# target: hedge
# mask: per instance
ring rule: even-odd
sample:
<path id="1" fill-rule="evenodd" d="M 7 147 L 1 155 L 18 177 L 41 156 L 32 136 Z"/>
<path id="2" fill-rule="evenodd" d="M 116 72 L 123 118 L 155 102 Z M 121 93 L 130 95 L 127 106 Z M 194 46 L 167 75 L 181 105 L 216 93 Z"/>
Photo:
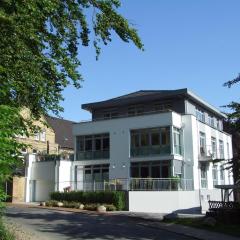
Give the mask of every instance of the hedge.
<path id="1" fill-rule="evenodd" d="M 122 210 L 126 208 L 126 200 L 125 192 L 121 191 L 117 191 L 113 192 L 114 191 L 94 192 L 73 191 L 69 192 L 52 192 L 50 195 L 51 200 L 61 201 L 78 202 L 85 204 L 97 203 L 101 204 L 105 203 L 106 204 L 113 204 L 116 208 L 118 210 Z"/>

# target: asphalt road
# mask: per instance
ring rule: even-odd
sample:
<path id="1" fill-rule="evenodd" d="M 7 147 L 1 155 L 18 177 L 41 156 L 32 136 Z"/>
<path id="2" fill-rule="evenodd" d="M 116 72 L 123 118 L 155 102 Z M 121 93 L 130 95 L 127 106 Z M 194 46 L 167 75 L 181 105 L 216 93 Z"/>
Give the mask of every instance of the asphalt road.
<path id="1" fill-rule="evenodd" d="M 94 239 L 99 240 L 111 240 L 115 239 L 120 240 L 147 240 L 151 239 L 166 240 L 190 240 L 191 238 L 169 232 L 162 230 L 141 225 L 141 221 L 126 216 L 104 215 L 81 213 L 77 213 L 63 212 L 44 209 L 16 207 L 8 207 L 7 210 L 6 217 L 8 221 L 13 222 L 21 226 L 36 237 L 36 239 L 47 240 L 61 240 L 84 239 L 90 240 Z"/>

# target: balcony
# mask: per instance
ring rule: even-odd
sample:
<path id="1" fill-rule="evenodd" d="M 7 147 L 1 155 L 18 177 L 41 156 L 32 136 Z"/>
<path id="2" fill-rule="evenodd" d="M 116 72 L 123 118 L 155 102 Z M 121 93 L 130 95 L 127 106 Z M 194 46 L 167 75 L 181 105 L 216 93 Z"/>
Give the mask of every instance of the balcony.
<path id="1" fill-rule="evenodd" d="M 135 157 L 152 156 L 161 156 L 170 155 L 171 153 L 171 149 L 170 145 L 167 145 L 163 146 L 153 146 L 139 147 L 131 148 L 131 157 Z"/>
<path id="2" fill-rule="evenodd" d="M 40 162 L 45 161 L 58 161 L 62 160 L 73 161 L 74 159 L 74 154 L 40 154 L 36 155 L 36 161 Z"/>
<path id="3" fill-rule="evenodd" d="M 208 161 L 216 159 L 224 159 L 224 150 L 223 148 L 219 148 L 219 149 L 216 147 L 211 145 L 208 145 L 204 146 L 200 146 L 199 155 L 199 160 L 202 161 Z"/>
<path id="4" fill-rule="evenodd" d="M 75 185 L 74 190 L 87 191 L 117 191 L 121 190 L 132 191 L 190 191 L 194 189 L 193 181 L 192 179 L 164 178 L 131 178 L 129 179 L 116 179 L 100 181 L 82 181 L 72 182 L 73 187 Z"/>
<path id="5" fill-rule="evenodd" d="M 76 154 L 76 158 L 77 162 L 79 160 L 92 160 L 105 159 L 109 159 L 110 153 L 109 155 L 109 150 L 105 150 L 107 151 L 88 151 L 82 152 L 78 151 Z"/>

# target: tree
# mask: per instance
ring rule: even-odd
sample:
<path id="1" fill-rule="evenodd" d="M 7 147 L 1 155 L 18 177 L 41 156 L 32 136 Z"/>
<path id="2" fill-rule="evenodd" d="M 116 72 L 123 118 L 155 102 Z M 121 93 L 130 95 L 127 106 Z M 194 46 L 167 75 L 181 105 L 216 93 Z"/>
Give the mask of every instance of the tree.
<path id="1" fill-rule="evenodd" d="M 225 131 L 229 132 L 232 136 L 233 148 L 233 157 L 230 161 L 230 167 L 233 173 L 234 181 L 235 182 L 239 181 L 240 179 L 240 144 L 239 146 L 240 140 L 240 103 L 233 101 L 232 102 L 225 106 L 231 110 L 232 111 L 226 115 L 228 115 L 228 119 L 225 123 L 224 125 Z M 240 74 L 238 77 L 225 83 L 224 86 L 229 87 L 229 88 L 236 84 L 240 82 Z"/>
<path id="2" fill-rule="evenodd" d="M 14 139 L 15 134 L 28 133 L 28 127 L 32 127 L 32 121 L 27 121 L 20 116 L 19 110 L 26 107 L 30 110 L 32 119 L 39 119 L 41 114 L 45 114 L 50 111 L 55 114 L 59 114 L 62 109 L 58 103 L 63 99 L 62 90 L 70 84 L 73 84 L 78 89 L 81 85 L 82 77 L 78 69 L 81 63 L 78 58 L 79 46 L 87 47 L 91 43 L 95 47 L 97 59 L 102 45 L 106 45 L 111 41 L 111 37 L 114 32 L 125 42 L 133 42 L 139 49 L 143 49 L 143 45 L 135 29 L 117 11 L 120 6 L 120 0 L 1 0 L 0 5 L 0 124 L 1 133 L 0 138 L 1 143 L 0 148 L 1 153 L 0 158 L 0 170 L 2 175 L 7 176 L 19 157 L 19 150 L 21 146 Z M 1 164 L 5 165 L 2 169 Z"/>
<path id="3" fill-rule="evenodd" d="M 94 39 L 91 41 L 96 49 L 96 56 L 99 57 L 101 44 L 107 45 L 111 40 L 111 35 L 113 31 L 125 42 L 132 41 L 138 48 L 143 49 L 143 45 L 135 29 L 130 26 L 127 20 L 115 11 L 120 7 L 120 0 L 29 0 L 25 1 L 19 0 L 2 0 L 0 4 L 0 71 L 0 104 L 17 107 L 28 107 L 35 117 L 39 117 L 40 114 L 50 111 L 57 114 L 62 110 L 58 103 L 62 98 L 62 91 L 68 84 L 73 83 L 75 87 L 79 88 L 82 77 L 77 68 L 82 64 L 78 58 L 78 49 L 80 44 L 87 47 L 90 43 L 90 30 L 93 31 Z M 91 15 L 90 24 L 88 20 L 89 14 Z"/>

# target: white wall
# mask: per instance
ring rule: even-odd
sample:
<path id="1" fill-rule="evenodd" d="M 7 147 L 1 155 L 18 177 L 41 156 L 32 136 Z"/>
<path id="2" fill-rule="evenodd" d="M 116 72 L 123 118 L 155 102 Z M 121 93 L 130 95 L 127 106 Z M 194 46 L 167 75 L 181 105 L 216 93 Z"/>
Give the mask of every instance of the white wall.
<path id="1" fill-rule="evenodd" d="M 67 161 L 61 160 L 63 161 L 59 161 L 57 166 L 58 172 L 58 178 L 56 178 L 56 184 L 58 181 L 58 191 L 62 191 L 65 189 L 63 188 L 70 187 L 71 185 L 71 167 L 72 163 L 71 161 Z"/>
<path id="2" fill-rule="evenodd" d="M 175 212 L 188 213 L 195 213 L 201 209 L 202 213 L 207 212 L 209 207 L 208 200 L 217 201 L 221 201 L 221 189 L 214 189 L 210 190 L 204 189 L 199 190 L 189 191 L 129 191 L 129 211 L 136 212 L 148 212 L 171 213 Z M 232 201 L 232 195 L 231 198 Z"/>
<path id="3" fill-rule="evenodd" d="M 177 211 L 186 212 L 195 212 L 200 207 L 199 196 L 197 191 L 141 191 L 129 191 L 129 211 L 137 212 L 170 213 Z"/>
<path id="4" fill-rule="evenodd" d="M 71 185 L 71 173 L 72 175 L 71 168 L 72 162 L 63 160 L 59 161 L 51 161 L 35 162 L 35 155 L 29 155 L 27 170 L 26 189 L 26 202 L 35 201 L 44 201 L 49 199 L 49 194 L 54 191 L 58 190 L 62 192 L 64 188 Z"/>

